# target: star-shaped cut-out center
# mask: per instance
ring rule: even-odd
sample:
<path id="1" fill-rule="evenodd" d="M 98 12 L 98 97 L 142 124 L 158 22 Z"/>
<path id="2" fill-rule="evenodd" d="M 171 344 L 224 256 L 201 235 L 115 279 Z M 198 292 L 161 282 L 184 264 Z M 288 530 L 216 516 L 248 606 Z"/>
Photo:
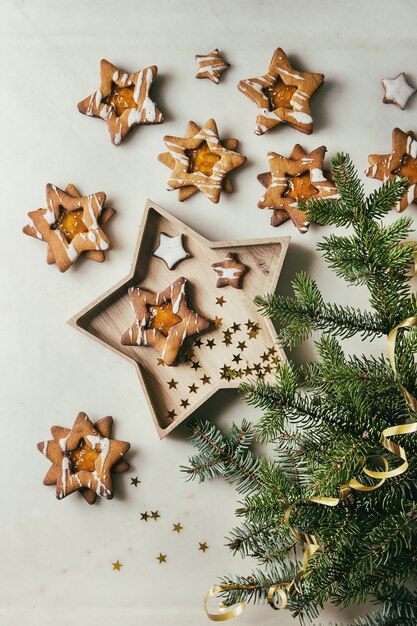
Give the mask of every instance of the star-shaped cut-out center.
<path id="1" fill-rule="evenodd" d="M 159 155 L 159 160 L 172 169 L 167 185 L 168 190 L 178 189 L 185 192 L 178 197 L 183 201 L 198 189 L 210 200 L 215 203 L 219 202 L 221 191 L 227 175 L 246 161 L 246 157 L 235 151 L 239 142 L 235 140 L 220 141 L 216 122 L 210 118 L 201 129 L 191 121 L 188 126 L 185 137 L 164 136 L 164 142 L 169 152 Z"/>
<path id="2" fill-rule="evenodd" d="M 100 64 L 100 86 L 98 90 L 83 100 L 78 105 L 78 110 L 86 115 L 103 119 L 107 123 L 112 143 L 118 145 L 123 141 L 133 126 L 141 124 L 155 124 L 163 122 L 163 117 L 161 112 L 150 96 L 151 87 L 158 70 L 156 66 L 151 66 L 130 74 L 123 71 L 111 63 L 103 59 Z"/>
<path id="3" fill-rule="evenodd" d="M 282 123 L 286 123 L 300 131 L 310 135 L 313 129 L 313 121 L 310 109 L 310 98 L 324 81 L 324 75 L 317 73 L 302 72 L 293 68 L 283 50 L 279 47 L 274 53 L 267 73 L 260 77 L 242 80 L 238 83 L 238 89 L 258 106 L 258 112 L 255 133 L 261 135 L 278 125 Z"/>
<path id="4" fill-rule="evenodd" d="M 175 362 L 182 344 L 187 337 L 203 331 L 209 327 L 210 321 L 188 308 L 186 297 L 186 288 L 187 280 L 181 277 L 164 290 L 155 294 L 139 287 L 132 287 L 127 291 L 135 317 L 134 323 L 123 335 L 121 339 L 122 345 L 137 346 L 152 346 L 157 350 L 165 364 L 169 366 Z"/>
<path id="5" fill-rule="evenodd" d="M 75 491 L 80 491 L 89 504 L 93 504 L 98 496 L 109 499 L 113 497 L 113 491 L 111 473 L 127 471 L 129 466 L 122 456 L 129 450 L 130 444 L 110 438 L 113 422 L 112 417 L 106 417 L 93 425 L 85 413 L 81 412 L 77 417 L 71 429 L 55 426 L 51 428 L 52 440 L 40 442 L 37 447 L 53 464 L 44 478 L 44 484 L 49 485 L 56 484 L 56 498 L 61 499 Z"/>

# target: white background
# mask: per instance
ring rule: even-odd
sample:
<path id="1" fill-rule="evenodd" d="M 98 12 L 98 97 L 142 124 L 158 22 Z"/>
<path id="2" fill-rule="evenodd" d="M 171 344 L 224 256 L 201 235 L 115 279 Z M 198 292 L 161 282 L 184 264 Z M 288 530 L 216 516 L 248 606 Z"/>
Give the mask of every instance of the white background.
<path id="1" fill-rule="evenodd" d="M 160 443 L 132 366 L 66 325 L 66 320 L 128 272 L 145 200 L 148 196 L 209 238 L 218 239 L 292 235 L 292 243 L 278 288 L 285 294 L 296 271 L 311 271 L 329 298 L 353 304 L 362 302 L 364 294 L 345 287 L 327 270 L 315 250 L 315 243 L 329 230 L 312 227 L 307 235 L 298 234 L 290 222 L 275 230 L 269 224 L 270 214 L 255 207 L 262 190 L 255 175 L 267 169 L 266 152 L 271 149 L 287 155 L 297 141 L 309 150 L 325 143 L 330 155 L 340 150 L 349 152 L 363 172 L 369 153 L 390 152 L 392 127 L 417 130 L 417 95 L 405 111 L 382 103 L 381 77 L 392 77 L 404 70 L 417 85 L 416 3 L 411 1 L 218 1 L 114 1 L 0 0 L 1 97 L 0 176 L 1 396 L 1 496 L 0 623 L 9 626 L 111 625 L 201 626 L 207 623 L 201 598 L 223 573 L 249 573 L 253 565 L 229 554 L 223 538 L 235 524 L 236 491 L 222 482 L 201 485 L 186 483 L 179 469 L 192 452 L 184 426 Z M 35 448 L 37 442 L 48 437 L 51 424 L 70 425 L 80 409 L 97 419 L 110 413 L 116 419 L 115 436 L 132 442 L 131 472 L 116 480 L 117 498 L 90 508 L 78 494 L 58 503 L 53 488 L 41 486 L 48 464 Z M 47 181 L 62 187 L 71 182 L 85 194 L 103 189 L 118 213 L 107 229 L 115 245 L 104 265 L 82 260 L 64 275 L 45 263 L 46 246 L 21 234 L 27 211 L 44 206 L 44 189 Z M 182 205 L 165 187 L 168 171 L 157 159 L 164 134 L 182 134 L 189 119 L 201 124 L 214 116 L 222 137 L 237 137 L 249 162 L 234 175 L 235 192 L 214 206 L 199 193 Z M 259 138 L 253 134 L 256 106 L 236 90 L 239 79 L 265 74 L 274 49 L 281 45 L 299 70 L 323 72 L 327 80 L 313 99 L 314 134 L 308 137 L 284 125 Z M 105 123 L 79 114 L 75 104 L 99 86 L 99 60 L 104 57 L 130 72 L 155 63 L 160 69 L 153 93 L 167 120 L 163 125 L 134 129 L 130 141 L 118 148 L 111 145 Z M 246 416 L 254 420 L 260 414 L 240 401 L 236 392 L 223 392 L 199 411 L 223 427 Z M 232 65 L 218 86 L 206 80 L 196 81 L 194 54 L 211 52 L 217 46 Z M 299 623 L 287 613 L 251 607 L 238 619 L 241 626 Z M 152 509 L 161 512 L 160 521 L 139 522 L 139 512 Z M 313 351 L 308 345 L 296 352 L 296 360 L 308 360 Z M 342 619 L 332 607 L 322 617 L 324 621 Z M 172 532 L 172 523 L 180 521 L 185 528 L 180 535 Z M 160 551 L 168 555 L 166 564 L 160 566 L 155 558 Z M 142 482 L 136 490 L 128 484 L 137 473 Z M 205 554 L 197 550 L 199 540 L 211 546 Z M 112 571 L 112 560 L 124 563 L 121 572 Z M 360 609 L 351 609 L 344 618 L 360 615 Z M 353 341 L 350 347 L 359 351 L 368 349 Z M 375 182 L 366 180 L 366 189 L 376 188 Z"/>

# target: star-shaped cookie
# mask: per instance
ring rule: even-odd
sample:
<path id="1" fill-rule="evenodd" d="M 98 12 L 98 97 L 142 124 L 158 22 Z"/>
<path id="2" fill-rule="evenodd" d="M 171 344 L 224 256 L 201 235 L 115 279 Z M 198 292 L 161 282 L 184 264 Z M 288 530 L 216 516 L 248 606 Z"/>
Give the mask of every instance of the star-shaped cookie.
<path id="1" fill-rule="evenodd" d="M 241 288 L 241 281 L 245 272 L 248 270 L 247 266 L 239 262 L 236 254 L 229 252 L 223 261 L 215 263 L 211 266 L 217 275 L 216 287 L 220 288 L 229 285 L 235 288 Z"/>
<path id="2" fill-rule="evenodd" d="M 160 355 L 166 365 L 171 366 L 175 361 L 181 346 L 187 337 L 206 330 L 210 325 L 210 321 L 193 311 L 188 307 L 186 294 L 187 280 L 181 277 L 161 292 L 154 293 L 138 287 L 132 287 L 128 289 L 128 296 L 135 315 L 135 319 L 132 325 L 123 335 L 121 339 L 121 344 L 131 346 L 153 346 Z"/>
<path id="3" fill-rule="evenodd" d="M 111 242 L 101 228 L 99 222 L 104 223 L 114 214 L 113 210 L 103 208 L 106 197 L 105 192 L 99 192 L 85 196 L 80 196 L 77 190 L 71 185 L 64 191 L 49 183 L 46 188 L 46 208 L 38 209 L 28 213 L 31 222 L 23 228 L 23 233 L 46 242 L 48 246 L 47 263 L 56 263 L 57 267 L 61 272 L 65 272 L 77 259 L 82 252 L 89 252 L 89 258 L 100 262 L 104 260 L 104 251 L 111 249 Z"/>
<path id="4" fill-rule="evenodd" d="M 160 233 L 159 247 L 153 252 L 154 256 L 163 259 L 167 266 L 171 270 L 181 261 L 191 256 L 184 248 L 182 240 L 183 236 L 182 234 L 175 236 L 170 236 L 164 233 Z"/>
<path id="5" fill-rule="evenodd" d="M 100 227 L 104 225 L 115 215 L 116 211 L 112 208 L 103 205 L 102 211 L 99 216 L 98 221 Z M 83 255 L 89 259 L 98 262 L 103 262 L 105 259 L 105 252 L 101 250 L 86 250 Z M 28 235 L 38 239 L 43 240 L 42 235 L 37 231 L 32 222 L 28 224 L 23 228 L 23 232 Z M 65 189 L 65 193 L 75 198 L 81 197 L 81 195 L 75 186 L 69 183 Z M 47 247 L 47 264 L 55 264 L 55 255 L 52 248 L 49 244 Z"/>
<path id="6" fill-rule="evenodd" d="M 231 66 L 225 61 L 221 57 L 218 49 L 215 49 L 206 55 L 194 55 L 199 67 L 196 76 L 197 79 L 207 78 L 216 84 L 219 83 L 221 74 Z"/>
<path id="7" fill-rule="evenodd" d="M 401 109 L 404 110 L 410 97 L 416 92 L 416 89 L 408 84 L 404 73 L 401 73 L 393 79 L 383 79 L 381 81 L 384 91 L 383 103 L 393 103 Z"/>
<path id="8" fill-rule="evenodd" d="M 130 74 L 125 72 L 103 58 L 100 63 L 100 88 L 78 104 L 78 110 L 86 115 L 103 119 L 107 123 L 112 143 L 116 145 L 121 144 L 133 126 L 143 124 L 157 124 L 163 122 L 163 115 L 150 96 L 151 87 L 159 69 L 155 66 L 151 66 Z"/>
<path id="9" fill-rule="evenodd" d="M 392 149 L 390 154 L 381 155 L 373 154 L 368 156 L 369 167 L 365 172 L 367 176 L 384 182 L 388 180 L 393 180 L 400 177 L 408 177 L 408 186 L 401 200 L 396 208 L 398 212 L 404 211 L 412 202 L 416 202 L 417 198 L 417 144 L 416 137 L 412 131 L 406 133 L 399 128 L 395 128 L 392 133 Z"/>
<path id="10" fill-rule="evenodd" d="M 299 203 L 307 201 L 309 197 L 333 199 L 337 199 L 339 195 L 334 184 L 327 179 L 323 172 L 323 163 L 326 150 L 324 145 L 307 154 L 298 143 L 293 149 L 288 159 L 275 152 L 268 152 L 270 171 L 259 175 L 258 179 L 267 190 L 258 203 L 258 207 L 264 209 L 270 209 L 274 211 L 271 222 L 273 226 L 278 226 L 290 218 L 301 233 L 305 233 L 309 226 L 305 211 L 299 209 Z"/>
<path id="11" fill-rule="evenodd" d="M 238 89 L 258 106 L 258 113 L 256 122 L 255 133 L 261 135 L 282 123 L 286 123 L 296 129 L 307 134 L 311 134 L 313 130 L 313 121 L 310 109 L 310 98 L 324 81 L 324 74 L 301 72 L 293 68 L 283 50 L 279 47 L 274 53 L 267 73 L 262 77 L 241 80 L 238 85 Z"/>
<path id="12" fill-rule="evenodd" d="M 113 491 L 111 474 L 125 472 L 130 468 L 123 456 L 130 448 L 129 443 L 112 439 L 111 434 L 113 423 L 113 418 L 109 416 L 103 418 L 93 425 L 89 418 L 84 412 L 80 412 L 77 417 L 71 429 L 53 425 L 51 432 L 53 439 L 44 441 L 37 444 L 39 451 L 50 460 L 52 464 L 43 481 L 45 485 L 56 485 L 56 497 L 61 499 L 76 491 L 80 492 L 89 504 L 94 504 L 98 496 L 109 499 L 113 497 Z"/>
<path id="13" fill-rule="evenodd" d="M 201 129 L 194 122 L 190 121 L 187 127 L 185 137 L 164 136 L 164 141 L 168 151 L 158 156 L 159 161 L 173 170 L 167 182 L 167 189 L 171 191 L 175 189 L 179 190 L 178 199 L 183 201 L 198 191 L 203 192 L 206 197 L 214 203 L 218 203 L 222 189 L 230 193 L 233 189 L 227 174 L 246 162 L 246 157 L 235 151 L 239 142 L 233 138 L 220 141 L 216 122 L 210 118 Z"/>

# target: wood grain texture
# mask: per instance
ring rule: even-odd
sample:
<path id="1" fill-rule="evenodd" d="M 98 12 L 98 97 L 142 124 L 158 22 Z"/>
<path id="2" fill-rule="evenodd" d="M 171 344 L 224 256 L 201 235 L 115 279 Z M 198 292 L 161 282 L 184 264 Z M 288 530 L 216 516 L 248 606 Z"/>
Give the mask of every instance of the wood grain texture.
<path id="1" fill-rule="evenodd" d="M 133 363 L 138 373 L 159 437 L 163 438 L 191 414 L 219 389 L 237 387 L 242 381 L 255 375 L 254 365 L 265 380 L 272 379 L 279 364 L 285 357 L 281 349 L 276 345 L 275 330 L 271 321 L 261 316 L 252 301 L 256 294 L 274 293 L 289 243 L 290 237 L 212 242 L 206 239 L 153 202 L 147 201 L 131 268 L 128 275 L 74 316 L 68 323 L 72 326 Z M 189 307 L 209 319 L 222 318 L 221 324 L 212 326 L 204 333 L 188 338 L 182 347 L 177 364 L 170 367 L 158 364 L 158 353 L 151 347 L 123 346 L 120 342 L 121 335 L 133 323 L 133 314 L 127 295 L 128 287 L 135 285 L 153 291 L 163 290 L 181 275 L 189 281 L 188 299 Z M 211 265 L 224 259 L 229 251 L 233 253 L 249 268 L 242 282 L 242 290 L 231 287 L 216 288 L 216 275 Z M 158 246 L 160 232 L 171 236 L 182 234 L 184 246 L 191 256 L 178 264 L 174 270 L 169 270 L 163 260 L 152 255 Z M 251 336 L 249 322 L 260 328 Z M 222 297 L 225 301 L 222 307 L 216 303 L 216 299 Z"/>

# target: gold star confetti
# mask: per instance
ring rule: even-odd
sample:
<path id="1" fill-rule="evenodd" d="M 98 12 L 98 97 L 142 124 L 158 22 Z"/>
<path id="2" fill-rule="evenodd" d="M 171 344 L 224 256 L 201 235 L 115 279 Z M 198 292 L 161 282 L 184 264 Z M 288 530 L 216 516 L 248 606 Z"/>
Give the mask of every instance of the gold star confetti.
<path id="1" fill-rule="evenodd" d="M 241 361 L 241 357 L 239 353 L 238 353 L 234 355 L 233 356 L 232 361 L 236 362 L 237 364 Z"/>
<path id="2" fill-rule="evenodd" d="M 112 563 L 113 569 L 114 570 L 120 571 L 122 566 L 118 559 L 116 562 Z"/>
<path id="3" fill-rule="evenodd" d="M 186 362 L 191 360 L 194 355 L 194 354 L 193 350 L 189 349 L 188 349 L 183 352 L 184 361 Z"/>
<path id="4" fill-rule="evenodd" d="M 270 349 L 269 347 L 268 353 L 271 357 L 272 356 L 276 354 L 276 349 L 273 345 Z"/>
<path id="5" fill-rule="evenodd" d="M 191 368 L 197 370 L 201 368 L 201 367 L 198 361 L 194 361 L 196 362 L 192 362 Z"/>
<path id="6" fill-rule="evenodd" d="M 233 323 L 232 327 L 231 327 L 233 332 L 236 332 L 240 330 L 241 324 Z"/>
<path id="7" fill-rule="evenodd" d="M 252 368 L 258 375 L 261 371 L 261 365 L 260 363 L 256 363 L 255 365 L 254 363 Z"/>
<path id="8" fill-rule="evenodd" d="M 157 521 L 157 519 L 162 516 L 160 516 L 158 511 L 151 511 L 151 513 L 150 517 L 155 521 Z"/>
<path id="9" fill-rule="evenodd" d="M 246 343 L 245 341 L 241 341 L 243 342 L 238 342 L 237 347 L 238 345 L 238 349 L 242 351 L 247 348 Z"/>
<path id="10" fill-rule="evenodd" d="M 141 520 L 144 520 L 146 523 L 149 517 L 149 515 L 147 511 L 143 512 L 145 513 L 140 513 L 141 517 Z"/>
<path id="11" fill-rule="evenodd" d="M 180 404 L 183 408 L 187 408 L 189 405 L 190 404 L 188 399 L 182 399 L 180 403 Z"/>
<path id="12" fill-rule="evenodd" d="M 224 338 L 223 341 L 224 344 L 225 342 L 226 346 L 231 344 L 232 342 L 232 334 L 230 330 L 229 329 L 225 331 L 223 331 Z"/>
<path id="13" fill-rule="evenodd" d="M 262 356 L 262 358 L 261 356 L 263 362 L 268 360 L 269 359 L 269 355 L 266 351 Z"/>
<path id="14" fill-rule="evenodd" d="M 267 374 L 265 373 L 270 373 L 272 372 L 272 368 L 271 365 L 267 364 L 264 368 L 264 373 Z"/>
<path id="15" fill-rule="evenodd" d="M 167 412 L 167 418 L 170 419 L 174 419 L 176 417 L 176 413 L 175 410 L 171 410 Z"/>
<path id="16" fill-rule="evenodd" d="M 201 339 L 199 338 L 197 338 L 194 342 L 194 346 L 199 347 L 201 347 L 202 343 L 203 343 Z"/>
<path id="17" fill-rule="evenodd" d="M 249 339 L 253 339 L 256 338 L 259 331 L 259 328 L 252 327 L 248 332 L 247 334 L 248 334 Z"/>
<path id="18" fill-rule="evenodd" d="M 198 550 L 205 552 L 209 547 L 206 542 L 200 543 L 202 542 L 199 542 L 199 546 Z"/>
<path id="19" fill-rule="evenodd" d="M 226 302 L 223 296 L 219 297 L 216 297 L 216 304 L 222 307 L 225 302 Z"/>
<path id="20" fill-rule="evenodd" d="M 203 384 L 210 384 L 210 382 L 211 378 L 209 376 L 205 375 L 202 375 L 204 376 L 199 379 L 201 380 Z"/>
<path id="21" fill-rule="evenodd" d="M 173 524 L 173 532 L 175 532 L 180 533 L 183 528 L 179 522 L 175 524 Z"/>
<path id="22" fill-rule="evenodd" d="M 196 393 L 198 389 L 198 388 L 194 383 L 190 386 L 189 387 L 190 393 Z"/>
<path id="23" fill-rule="evenodd" d="M 160 366 L 165 366 L 165 362 L 162 358 L 158 358 L 157 361 L 157 365 Z"/>
<path id="24" fill-rule="evenodd" d="M 254 324 L 254 322 L 252 322 L 249 318 L 248 320 L 245 324 L 245 326 L 246 326 L 248 330 L 250 330 Z"/>
<path id="25" fill-rule="evenodd" d="M 214 325 L 217 326 L 221 325 L 222 321 L 223 318 L 217 317 L 217 316 L 212 320 Z"/>
<path id="26" fill-rule="evenodd" d="M 252 374 L 253 370 L 253 368 L 249 367 L 248 365 L 245 370 L 245 373 L 247 376 Z"/>
<path id="27" fill-rule="evenodd" d="M 138 478 L 138 476 L 134 477 L 131 477 L 131 485 L 135 486 L 136 488 L 137 486 L 141 481 Z"/>
<path id="28" fill-rule="evenodd" d="M 169 389 L 173 389 L 172 388 L 176 389 L 178 384 L 178 381 L 176 381 L 172 378 L 169 382 L 168 380 L 167 383 L 169 387 Z"/>
<path id="29" fill-rule="evenodd" d="M 244 370 L 242 370 L 241 368 L 237 370 L 235 370 L 235 376 L 238 378 L 242 378 L 244 374 Z"/>
<path id="30" fill-rule="evenodd" d="M 158 560 L 160 564 L 168 562 L 166 561 L 167 555 L 165 554 L 164 556 L 161 552 L 156 558 Z"/>
<path id="31" fill-rule="evenodd" d="M 213 348 L 216 344 L 215 345 L 215 341 L 214 339 L 210 339 L 208 340 L 207 341 L 206 346 L 210 348 L 211 351 Z"/>

